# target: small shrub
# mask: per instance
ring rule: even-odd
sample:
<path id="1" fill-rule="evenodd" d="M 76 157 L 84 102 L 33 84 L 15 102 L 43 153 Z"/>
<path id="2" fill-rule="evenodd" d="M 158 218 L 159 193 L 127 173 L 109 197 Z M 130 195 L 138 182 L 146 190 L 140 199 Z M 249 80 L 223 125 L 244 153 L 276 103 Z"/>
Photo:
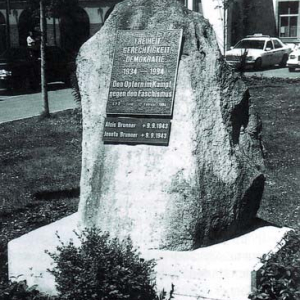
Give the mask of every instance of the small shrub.
<path id="1" fill-rule="evenodd" d="M 0 299 L 3 300 L 58 300 L 58 298 L 46 295 L 41 293 L 37 290 L 36 291 L 36 286 L 28 287 L 26 281 L 22 281 L 18 282 L 5 282 L 0 283 Z"/>
<path id="2" fill-rule="evenodd" d="M 261 270 L 261 274 L 257 290 L 249 296 L 250 299 L 255 300 L 261 299 L 268 300 L 300 300 L 300 232 L 290 231 L 284 236 L 283 241 L 285 244 L 283 248 L 276 253 L 272 254 L 268 259 L 265 255 L 261 259 L 261 261 L 264 265 Z"/>
<path id="3" fill-rule="evenodd" d="M 65 246 L 62 242 L 55 253 L 48 253 L 55 262 L 55 267 L 50 271 L 55 277 L 58 291 L 62 299 L 79 300 L 93 299 L 110 300 L 126 299 L 131 300 L 146 300 L 155 299 L 156 295 L 153 282 L 151 276 L 154 266 L 154 261 L 146 261 L 140 258 L 138 253 L 133 247 L 131 240 L 129 238 L 121 242 L 116 239 L 111 239 L 108 233 L 102 234 L 97 228 L 85 229 L 81 234 L 77 234 L 81 242 L 80 247 L 76 247 L 72 241 Z"/>
<path id="4" fill-rule="evenodd" d="M 240 58 L 240 64 L 238 68 L 239 74 L 240 72 L 241 77 L 244 77 L 244 73 L 246 69 L 246 63 L 248 52 L 247 48 L 246 50 L 245 48 Z"/>

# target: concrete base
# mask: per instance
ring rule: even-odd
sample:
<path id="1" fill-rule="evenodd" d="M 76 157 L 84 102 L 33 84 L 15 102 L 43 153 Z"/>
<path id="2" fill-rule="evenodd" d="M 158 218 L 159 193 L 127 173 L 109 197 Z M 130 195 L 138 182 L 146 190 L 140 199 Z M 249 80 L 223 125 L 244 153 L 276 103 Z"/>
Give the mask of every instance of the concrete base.
<path id="1" fill-rule="evenodd" d="M 154 258 L 157 260 L 157 288 L 169 292 L 172 284 L 174 284 L 174 299 L 179 300 L 189 299 L 192 300 L 207 299 L 216 300 L 247 300 L 251 290 L 253 273 L 257 271 L 261 266 L 259 258 L 264 254 L 273 253 L 277 252 L 280 247 L 279 243 L 286 232 L 291 229 L 286 228 L 262 227 L 240 237 L 215 245 L 187 252 L 163 251 L 151 251 L 143 256 L 147 259 Z"/>
<path id="2" fill-rule="evenodd" d="M 38 285 L 39 290 L 51 295 L 56 295 L 55 282 L 54 277 L 46 269 L 51 269 L 53 265 L 53 261 L 48 254 L 45 253 L 45 249 L 53 253 L 60 244 L 57 234 L 62 241 L 66 242 L 71 239 L 78 244 L 78 239 L 73 230 L 77 230 L 78 215 L 77 213 L 40 228 L 11 241 L 8 244 L 8 257 L 9 279 L 18 281 L 25 280 L 29 286 Z"/>
<path id="3" fill-rule="evenodd" d="M 143 251 L 142 256 L 146 259 L 155 259 L 157 263 L 156 270 L 156 280 L 158 292 L 163 289 L 168 293 L 171 289 L 171 285 L 174 284 L 174 300 L 195 299 L 210 299 L 247 300 L 251 289 L 251 273 L 259 262 L 259 257 L 272 251 L 276 250 L 277 244 L 289 229 L 269 226 L 260 228 L 254 231 L 234 239 L 212 246 L 191 251 L 182 252 L 157 250 Z M 51 258 L 45 253 L 46 249 L 53 252 L 59 244 L 56 231 L 64 243 L 73 238 L 74 244 L 79 243 L 73 230 L 77 228 L 77 214 L 72 215 L 54 223 L 43 227 L 10 242 L 8 246 L 9 275 L 12 280 L 27 280 L 29 286 L 37 284 L 40 290 L 49 294 L 56 294 L 54 277 L 47 271 L 52 265 Z"/>

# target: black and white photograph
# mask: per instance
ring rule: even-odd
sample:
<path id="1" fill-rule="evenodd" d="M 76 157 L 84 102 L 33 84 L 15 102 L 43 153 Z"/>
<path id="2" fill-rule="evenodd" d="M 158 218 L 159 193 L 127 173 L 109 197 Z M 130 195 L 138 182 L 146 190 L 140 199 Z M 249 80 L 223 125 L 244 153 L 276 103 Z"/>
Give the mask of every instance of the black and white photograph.
<path id="1" fill-rule="evenodd" d="M 300 0 L 0 0 L 0 300 L 292 300 L 300 300 Z"/>

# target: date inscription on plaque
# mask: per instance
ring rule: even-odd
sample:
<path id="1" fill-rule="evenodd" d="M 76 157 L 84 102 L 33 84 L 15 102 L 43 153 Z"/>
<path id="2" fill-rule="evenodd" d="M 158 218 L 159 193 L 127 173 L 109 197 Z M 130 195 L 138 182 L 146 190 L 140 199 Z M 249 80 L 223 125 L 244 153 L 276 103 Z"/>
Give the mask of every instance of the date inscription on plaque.
<path id="1" fill-rule="evenodd" d="M 138 144 L 143 144 L 162 145 L 167 146 L 169 142 L 170 130 L 171 122 L 167 119 L 156 119 L 132 118 L 110 117 L 106 117 L 104 124 L 103 141 L 106 143 L 111 143 Z"/>
<path id="2" fill-rule="evenodd" d="M 178 62 L 182 36 L 182 29 L 177 30 L 122 30 L 118 31 L 117 39 L 115 44 L 115 48 L 112 72 L 107 105 L 107 115 L 150 116 L 172 116 L 174 94 L 176 81 Z"/>

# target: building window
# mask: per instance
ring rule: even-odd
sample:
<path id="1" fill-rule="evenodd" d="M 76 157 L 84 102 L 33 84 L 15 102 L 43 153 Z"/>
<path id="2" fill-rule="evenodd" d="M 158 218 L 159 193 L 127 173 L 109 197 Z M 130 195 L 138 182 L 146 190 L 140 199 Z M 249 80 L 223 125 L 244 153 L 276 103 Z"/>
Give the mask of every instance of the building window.
<path id="1" fill-rule="evenodd" d="M 201 12 L 202 14 L 202 5 L 201 0 L 194 0 L 193 3 L 193 10 L 197 12 Z"/>
<path id="2" fill-rule="evenodd" d="M 279 2 L 278 8 L 279 20 L 279 36 L 282 37 L 297 37 L 298 35 L 298 28 L 299 6 L 299 2 L 297 1 L 289 1 L 285 2 Z"/>

